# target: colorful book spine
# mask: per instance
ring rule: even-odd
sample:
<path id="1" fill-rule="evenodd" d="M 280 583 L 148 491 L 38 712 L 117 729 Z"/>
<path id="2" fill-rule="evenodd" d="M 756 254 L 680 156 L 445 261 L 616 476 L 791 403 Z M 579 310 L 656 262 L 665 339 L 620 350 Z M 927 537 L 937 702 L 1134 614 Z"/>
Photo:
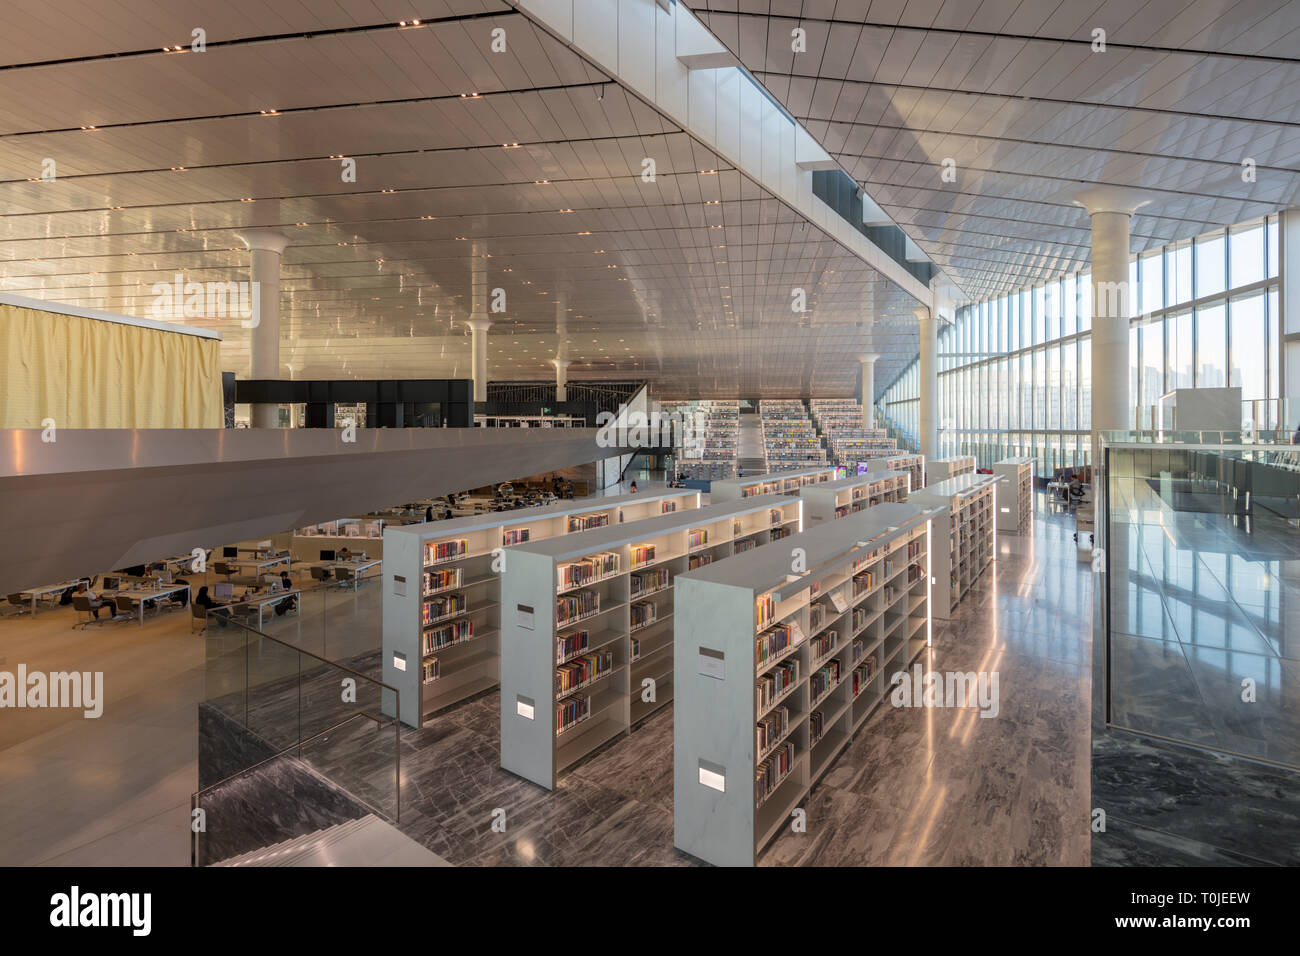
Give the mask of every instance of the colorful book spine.
<path id="1" fill-rule="evenodd" d="M 610 672 L 613 667 L 613 656 L 610 650 L 580 657 L 557 667 L 555 674 L 555 694 L 560 695 L 570 693 L 592 682 Z"/>
<path id="2" fill-rule="evenodd" d="M 630 607 L 630 622 L 631 630 L 636 630 L 648 626 L 657 620 L 657 607 L 654 602 L 644 601 L 633 603 Z"/>
<path id="3" fill-rule="evenodd" d="M 592 591 L 583 591 L 576 594 L 558 597 L 556 601 L 556 626 L 564 626 L 599 611 L 600 601 L 599 593 Z"/>
<path id="4" fill-rule="evenodd" d="M 425 552 L 425 565 L 428 566 L 455 560 L 468 554 L 468 539 L 456 539 L 448 541 L 426 543 Z"/>
<path id="5" fill-rule="evenodd" d="M 631 594 L 635 596 L 640 594 L 658 591 L 668 586 L 671 580 L 669 568 L 660 568 L 630 575 Z"/>
<path id="6" fill-rule="evenodd" d="M 633 566 L 640 566 L 645 564 L 652 563 L 655 559 L 656 549 L 654 545 L 633 545 L 631 548 L 631 558 Z"/>
<path id="7" fill-rule="evenodd" d="M 465 611 L 467 607 L 467 599 L 465 595 L 457 592 L 433 597 L 425 601 L 422 606 L 422 626 L 429 626 L 440 620 Z"/>
<path id="8" fill-rule="evenodd" d="M 614 552 L 606 552 L 561 565 L 557 569 L 557 585 L 562 591 L 584 585 L 616 573 L 619 569 L 619 555 Z"/>
<path id="9" fill-rule="evenodd" d="M 714 561 L 714 555 L 700 554 L 698 555 L 692 555 L 688 557 L 688 570 L 694 570 L 704 566 L 710 564 Z"/>
<path id="10" fill-rule="evenodd" d="M 425 571 L 423 578 L 423 593 L 426 595 L 460 586 L 462 582 L 463 568 L 457 568 Z"/>
<path id="11" fill-rule="evenodd" d="M 762 594 L 756 600 L 756 607 L 757 627 L 760 629 L 767 627 L 772 621 L 774 617 L 775 607 L 774 599 L 771 594 Z"/>
<path id="12" fill-rule="evenodd" d="M 465 620 L 448 623 L 426 631 L 423 635 L 423 655 L 428 655 L 441 648 L 469 640 L 473 637 L 473 625 L 471 621 Z"/>
<path id="13" fill-rule="evenodd" d="M 787 625 L 781 625 L 765 631 L 757 636 L 756 643 L 756 656 L 757 664 L 761 666 L 780 656 L 792 646 L 792 629 Z"/>
<path id="14" fill-rule="evenodd" d="M 757 542 L 751 538 L 737 541 L 734 548 L 734 553 L 737 554 L 745 552 L 752 549 L 757 546 Z"/>
<path id="15" fill-rule="evenodd" d="M 556 642 L 557 653 L 556 658 L 557 664 L 561 664 L 586 651 L 589 645 L 589 631 L 581 630 L 558 636 Z"/>
<path id="16" fill-rule="evenodd" d="M 591 699 L 589 695 L 580 697 L 570 697 L 556 705 L 555 733 L 560 734 L 586 719 L 591 713 Z"/>
<path id="17" fill-rule="evenodd" d="M 809 678 L 809 691 L 812 701 L 818 701 L 833 688 L 838 684 L 841 671 L 839 659 L 833 659 L 811 674 Z"/>
<path id="18" fill-rule="evenodd" d="M 607 513 L 594 513 L 590 514 L 569 516 L 567 523 L 567 530 L 571 533 L 606 526 L 610 523 Z"/>
<path id="19" fill-rule="evenodd" d="M 794 742 L 788 742 L 775 752 L 763 760 L 755 768 L 755 805 L 761 805 L 777 788 L 791 772 L 795 755 Z"/>
<path id="20" fill-rule="evenodd" d="M 762 754 L 772 748 L 785 733 L 789 725 L 789 712 L 787 707 L 779 706 L 763 716 L 756 724 L 756 752 Z"/>
<path id="21" fill-rule="evenodd" d="M 422 663 L 422 681 L 426 683 L 437 680 L 440 676 L 440 663 L 438 658 L 432 658 Z"/>
<path id="22" fill-rule="evenodd" d="M 692 550 L 703 547 L 707 544 L 708 538 L 707 529 L 693 529 L 688 531 L 688 548 Z"/>
<path id="23" fill-rule="evenodd" d="M 527 542 L 530 538 L 530 529 L 526 528 L 520 528 L 518 529 L 507 529 L 503 531 L 503 546 L 509 546 Z"/>
<path id="24" fill-rule="evenodd" d="M 772 706 L 791 687 L 798 682 L 799 677 L 798 660 L 791 659 L 783 662 L 768 672 L 758 677 L 756 681 L 756 710 L 761 712 Z"/>

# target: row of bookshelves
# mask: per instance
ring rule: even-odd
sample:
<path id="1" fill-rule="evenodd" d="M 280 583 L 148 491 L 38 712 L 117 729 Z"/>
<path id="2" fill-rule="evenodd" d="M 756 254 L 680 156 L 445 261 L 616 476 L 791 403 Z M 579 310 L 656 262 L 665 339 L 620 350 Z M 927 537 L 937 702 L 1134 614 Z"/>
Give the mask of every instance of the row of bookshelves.
<path id="1" fill-rule="evenodd" d="M 676 582 L 676 670 L 678 681 L 674 720 L 674 805 L 676 846 L 716 865 L 752 865 L 759 852 L 884 699 L 886 668 L 903 669 L 922 650 L 929 638 L 929 540 L 931 513 L 913 504 L 885 503 L 803 531 L 798 540 L 807 553 L 818 556 L 811 572 L 791 576 L 788 556 L 777 552 L 743 555 L 685 576 Z M 753 778 L 753 789 L 730 787 L 732 773 Z M 737 732 L 747 720 L 752 728 L 751 742 Z"/>
<path id="2" fill-rule="evenodd" d="M 992 471 L 1002 479 L 998 489 L 999 506 L 997 517 L 997 530 L 1021 533 L 1027 532 L 1031 524 L 1033 511 L 1033 479 L 1034 459 L 1030 457 L 1014 457 L 995 462 Z"/>
<path id="3" fill-rule="evenodd" d="M 947 533 L 947 543 L 933 545 L 932 563 L 933 577 L 942 586 L 933 603 L 933 615 L 948 618 L 969 588 L 994 558 L 996 490 L 999 479 L 996 475 L 965 474 L 930 485 L 912 494 L 910 499 L 925 506 L 944 509 L 942 521 L 935 519 L 936 534 Z"/>

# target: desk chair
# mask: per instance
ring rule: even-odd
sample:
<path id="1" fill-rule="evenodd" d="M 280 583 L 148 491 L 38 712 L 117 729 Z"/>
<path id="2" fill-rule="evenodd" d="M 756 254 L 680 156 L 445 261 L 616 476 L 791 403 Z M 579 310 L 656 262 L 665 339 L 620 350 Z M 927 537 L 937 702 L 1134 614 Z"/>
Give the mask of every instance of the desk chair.
<path id="1" fill-rule="evenodd" d="M 317 566 L 310 569 L 311 577 L 323 584 L 328 581 L 333 577 L 331 569 Z"/>
<path id="2" fill-rule="evenodd" d="M 197 622 L 199 626 L 199 634 L 204 633 L 206 629 L 206 609 L 198 604 L 191 603 L 191 619 L 190 632 L 194 633 L 195 623 Z"/>
<path id="3" fill-rule="evenodd" d="M 209 565 L 215 573 L 222 575 L 228 580 L 238 571 L 238 566 L 223 561 L 219 561 Z"/>
<path id="4" fill-rule="evenodd" d="M 116 610 L 112 620 L 117 621 L 130 620 L 134 617 L 135 607 L 130 597 L 123 595 L 117 595 L 114 600 L 114 605 Z M 143 617 L 143 606 L 140 611 Z"/>
<path id="5" fill-rule="evenodd" d="M 76 621 L 73 626 L 84 628 L 92 624 L 101 625 L 107 621 L 98 619 L 95 615 L 95 609 L 91 604 L 89 598 L 83 595 L 74 595 L 72 601 L 76 615 Z"/>
<path id="6" fill-rule="evenodd" d="M 353 569 L 344 567 L 337 568 L 337 578 L 341 590 L 349 585 L 356 587 L 355 583 L 357 579 L 356 573 Z"/>

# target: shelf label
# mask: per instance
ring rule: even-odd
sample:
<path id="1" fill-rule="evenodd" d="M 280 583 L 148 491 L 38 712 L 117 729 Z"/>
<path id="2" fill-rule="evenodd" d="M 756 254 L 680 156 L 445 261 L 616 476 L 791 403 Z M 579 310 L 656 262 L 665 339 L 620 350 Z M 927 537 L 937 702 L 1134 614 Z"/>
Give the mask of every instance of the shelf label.
<path id="1" fill-rule="evenodd" d="M 533 607 L 520 604 L 517 607 L 517 625 L 521 628 L 531 630 L 535 630 L 535 616 Z"/>
<path id="2" fill-rule="evenodd" d="M 406 596 L 406 578 L 401 575 L 393 575 L 393 593 L 397 596 Z"/>
<path id="3" fill-rule="evenodd" d="M 705 760 L 699 759 L 698 772 L 700 784 L 720 792 L 725 792 L 726 769 L 722 766 Z"/>
<path id="4" fill-rule="evenodd" d="M 725 656 L 723 652 L 700 646 L 698 650 L 698 674 L 718 680 L 725 680 Z"/>
<path id="5" fill-rule="evenodd" d="M 533 700 L 518 694 L 516 704 L 516 711 L 518 715 L 532 721 L 535 717 L 535 704 Z"/>
<path id="6" fill-rule="evenodd" d="M 405 654 L 398 652 L 394 652 L 392 664 L 395 670 L 405 672 L 407 659 Z"/>

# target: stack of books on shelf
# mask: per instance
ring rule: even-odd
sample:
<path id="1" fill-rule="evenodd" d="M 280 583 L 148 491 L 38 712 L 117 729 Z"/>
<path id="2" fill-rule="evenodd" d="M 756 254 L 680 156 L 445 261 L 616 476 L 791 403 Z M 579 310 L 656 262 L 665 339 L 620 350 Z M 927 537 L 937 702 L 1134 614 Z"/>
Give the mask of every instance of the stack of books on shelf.
<path id="1" fill-rule="evenodd" d="M 638 567 L 655 562 L 656 548 L 654 545 L 633 545 L 630 550 L 632 567 Z"/>
<path id="2" fill-rule="evenodd" d="M 423 587 L 422 594 L 427 596 L 437 592 L 446 590 L 460 586 L 462 582 L 462 569 L 458 567 L 453 569 L 425 571 L 423 575 Z"/>
<path id="3" fill-rule="evenodd" d="M 560 565 L 557 569 L 559 590 L 568 590 L 598 581 L 619 572 L 619 555 L 614 552 L 603 552 L 574 562 Z"/>
<path id="4" fill-rule="evenodd" d="M 734 553 L 739 554 L 752 549 L 757 546 L 757 542 L 753 538 L 748 538 L 736 542 L 734 546 Z"/>
<path id="5" fill-rule="evenodd" d="M 780 625 L 775 627 L 768 629 L 757 635 L 756 642 L 756 658 L 758 665 L 762 666 L 784 655 L 792 647 L 793 631 L 789 625 Z"/>
<path id="6" fill-rule="evenodd" d="M 561 664 L 572 659 L 586 651 L 589 645 L 589 633 L 586 629 L 556 636 L 556 658 L 557 664 Z"/>
<path id="7" fill-rule="evenodd" d="M 762 805 L 770 795 L 788 776 L 793 766 L 795 754 L 794 743 L 787 742 L 775 752 L 763 760 L 756 766 L 755 779 L 755 807 Z"/>
<path id="8" fill-rule="evenodd" d="M 464 556 L 468 553 L 468 539 L 455 539 L 450 541 L 438 542 L 430 542 L 426 545 L 425 562 L 426 566 L 452 561 Z"/>
<path id="9" fill-rule="evenodd" d="M 630 625 L 632 632 L 648 626 L 657 620 L 657 605 L 653 602 L 643 601 L 630 604 Z"/>
<path id="10" fill-rule="evenodd" d="M 811 674 L 809 680 L 809 692 L 813 705 L 817 704 L 835 688 L 840 678 L 840 660 L 832 659 Z"/>
<path id="11" fill-rule="evenodd" d="M 503 529 L 503 546 L 509 546 L 524 543 L 529 541 L 530 529 L 526 528 L 521 528 L 517 529 Z"/>
<path id="12" fill-rule="evenodd" d="M 798 682 L 799 674 L 798 660 L 791 659 L 783 662 L 757 678 L 756 683 L 756 708 L 758 712 L 766 711 L 779 701 L 789 689 Z"/>
<path id="13" fill-rule="evenodd" d="M 437 650 L 472 639 L 473 635 L 473 622 L 466 620 L 460 620 L 441 625 L 424 632 L 422 637 L 423 655 L 428 655 Z"/>
<path id="14" fill-rule="evenodd" d="M 654 593 L 669 586 L 671 579 L 670 570 L 665 567 L 643 572 L 630 574 L 631 596 Z"/>
<path id="15" fill-rule="evenodd" d="M 449 617 L 454 616 L 464 611 L 467 606 L 467 599 L 465 594 L 458 592 L 431 597 L 422 606 L 422 626 L 427 627 Z"/>
<path id="16" fill-rule="evenodd" d="M 423 682 L 427 683 L 438 679 L 440 675 L 440 664 L 438 659 L 434 657 L 423 662 L 421 676 Z"/>
<path id="17" fill-rule="evenodd" d="M 600 594 L 594 591 L 582 591 L 575 594 L 557 597 L 556 604 L 556 625 L 562 627 L 569 625 L 599 612 L 600 604 Z"/>
<path id="18" fill-rule="evenodd" d="M 696 529 L 688 531 L 688 547 L 691 551 L 706 547 L 708 538 L 707 529 Z"/>
<path id="19" fill-rule="evenodd" d="M 771 594 L 762 594 L 756 600 L 756 612 L 757 626 L 760 630 L 767 627 L 773 621 L 775 610 L 775 601 Z"/>
<path id="20" fill-rule="evenodd" d="M 579 657 L 557 667 L 555 674 L 555 692 L 557 696 L 566 695 L 590 684 L 613 669 L 613 656 L 611 651 L 603 651 Z"/>
<path id="21" fill-rule="evenodd" d="M 556 705 L 555 731 L 558 736 L 587 718 L 591 711 L 591 696 L 568 697 Z"/>
<path id="22" fill-rule="evenodd" d="M 714 562 L 714 556 L 709 554 L 695 554 L 688 557 L 688 570 L 694 570 Z M 751 547 L 753 542 L 750 542 Z"/>
<path id="23" fill-rule="evenodd" d="M 568 533 L 583 531 L 605 526 L 609 524 L 609 517 L 607 513 L 593 513 L 595 514 L 577 515 L 569 516 L 567 523 L 567 529 Z"/>
<path id="24" fill-rule="evenodd" d="M 771 750 L 785 734 L 789 726 L 789 709 L 783 706 L 778 706 L 767 713 L 756 722 L 756 753 L 764 754 Z"/>
<path id="25" fill-rule="evenodd" d="M 866 659 L 862 664 L 856 667 L 853 672 L 852 695 L 856 698 L 873 678 L 876 670 L 875 655 L 873 654 Z"/>

